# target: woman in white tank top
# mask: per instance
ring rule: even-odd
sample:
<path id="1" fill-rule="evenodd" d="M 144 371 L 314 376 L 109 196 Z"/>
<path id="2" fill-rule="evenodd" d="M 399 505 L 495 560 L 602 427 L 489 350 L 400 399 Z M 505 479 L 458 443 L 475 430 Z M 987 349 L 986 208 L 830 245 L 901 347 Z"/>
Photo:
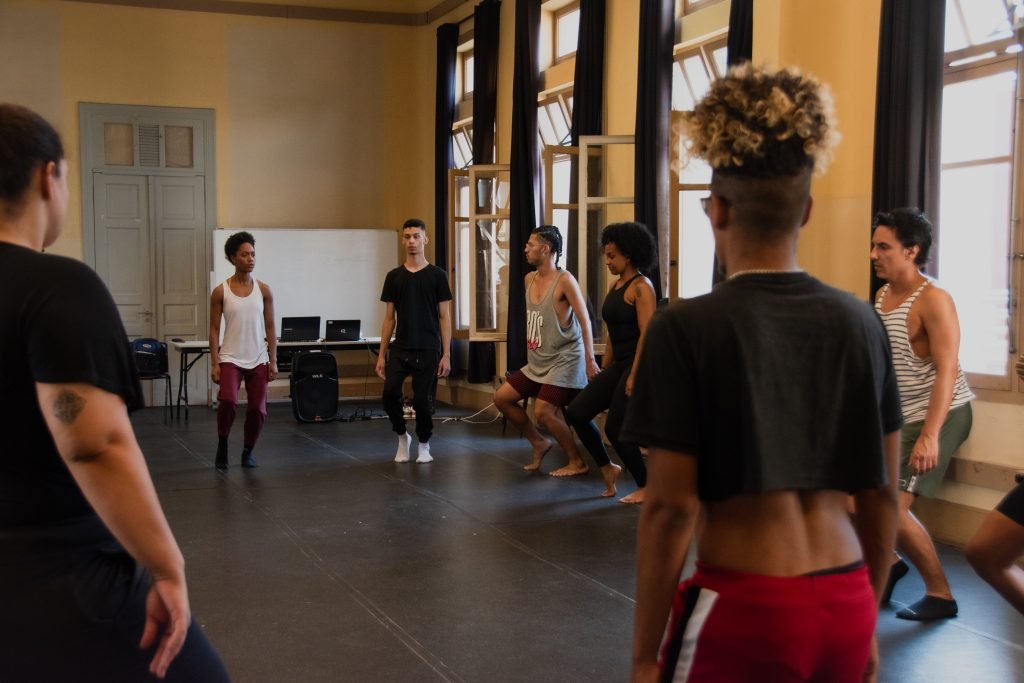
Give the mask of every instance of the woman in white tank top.
<path id="1" fill-rule="evenodd" d="M 276 337 L 272 296 L 268 286 L 252 277 L 255 264 L 255 240 L 249 232 L 240 232 L 229 237 L 225 245 L 225 257 L 235 266 L 235 273 L 214 290 L 211 299 L 210 351 L 211 355 L 211 379 L 219 385 L 217 417 L 218 437 L 215 465 L 218 469 L 227 469 L 228 436 L 236 413 L 239 386 L 245 380 L 247 405 L 241 461 L 242 467 L 258 467 L 251 454 L 266 418 L 266 385 L 276 377 Z"/>

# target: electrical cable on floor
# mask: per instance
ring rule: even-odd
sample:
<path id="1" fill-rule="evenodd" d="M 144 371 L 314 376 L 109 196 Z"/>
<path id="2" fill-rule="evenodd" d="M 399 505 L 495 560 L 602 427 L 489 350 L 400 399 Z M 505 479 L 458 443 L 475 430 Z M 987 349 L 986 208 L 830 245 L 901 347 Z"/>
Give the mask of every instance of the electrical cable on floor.
<path id="1" fill-rule="evenodd" d="M 480 414 L 495 406 L 493 402 L 471 415 L 463 417 L 455 417 L 439 418 L 439 424 L 446 424 L 453 421 L 459 421 L 474 424 L 490 424 L 495 422 L 503 416 L 499 410 L 493 418 L 485 420 L 473 420 Z M 373 415 L 366 407 L 360 406 L 348 418 L 341 418 L 341 421 L 350 421 L 376 419 L 379 417 L 386 418 L 386 416 Z M 377 354 L 368 341 L 366 345 L 369 358 L 371 362 Z M 368 389 L 369 366 L 367 366 L 364 376 L 364 398 Z M 415 419 L 415 413 L 405 415 L 406 419 Z M 403 407 L 406 400 L 403 396 Z"/>
<path id="2" fill-rule="evenodd" d="M 491 408 L 496 406 L 493 402 L 487 406 L 471 415 L 463 417 L 450 417 L 441 419 L 441 424 L 445 424 L 451 421 L 460 421 L 472 424 L 489 424 L 497 421 L 501 416 L 500 410 L 492 419 L 486 420 L 474 420 L 472 419 Z"/>
<path id="3" fill-rule="evenodd" d="M 340 411 L 337 420 L 344 422 L 351 422 L 360 420 L 383 419 L 387 416 L 375 414 L 372 410 L 367 408 L 363 405 L 358 405 L 349 416 L 341 416 Z M 364 402 L 368 394 L 368 382 L 371 367 L 376 367 L 376 363 L 374 360 L 378 354 L 369 340 L 364 340 L 367 352 L 368 358 L 371 362 L 367 364 L 364 370 L 364 380 L 363 395 L 362 399 Z"/>

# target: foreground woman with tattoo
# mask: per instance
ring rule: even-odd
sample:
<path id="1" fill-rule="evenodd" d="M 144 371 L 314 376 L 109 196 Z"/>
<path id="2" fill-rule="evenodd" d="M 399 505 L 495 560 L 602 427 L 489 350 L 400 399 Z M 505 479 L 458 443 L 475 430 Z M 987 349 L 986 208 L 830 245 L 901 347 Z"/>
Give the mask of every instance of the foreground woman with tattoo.
<path id="1" fill-rule="evenodd" d="M 155 677 L 172 681 L 226 682 L 229 678 L 218 656 L 191 618 L 182 555 L 166 522 L 127 413 L 143 405 L 139 380 L 113 299 L 95 273 L 79 261 L 39 253 L 59 237 L 68 205 L 67 167 L 60 138 L 48 123 L 26 108 L 0 104 L 0 360 L 0 492 L 0 650 L 0 681 L 143 681 Z"/>

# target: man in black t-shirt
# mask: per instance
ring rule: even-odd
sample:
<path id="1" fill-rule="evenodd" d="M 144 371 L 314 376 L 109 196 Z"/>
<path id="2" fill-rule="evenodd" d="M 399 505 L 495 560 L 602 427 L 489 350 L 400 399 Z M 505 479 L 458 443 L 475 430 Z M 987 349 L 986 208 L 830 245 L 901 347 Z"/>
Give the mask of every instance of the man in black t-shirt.
<path id="1" fill-rule="evenodd" d="M 824 169 L 833 139 L 830 97 L 814 79 L 787 70 L 774 72 L 744 64 L 716 82 L 692 112 L 684 113 L 684 136 L 693 155 L 705 158 L 713 169 L 710 194 L 704 201 L 714 235 L 716 255 L 728 278 L 708 295 L 679 302 L 654 317 L 645 337 L 621 438 L 649 446 L 649 480 L 638 532 L 637 597 L 632 680 L 744 681 L 811 680 L 853 683 L 871 679 L 877 663 L 872 642 L 879 597 L 884 587 L 895 536 L 897 504 L 895 486 L 901 418 L 898 392 L 885 331 L 869 305 L 812 278 L 796 262 L 798 236 L 811 215 L 811 171 Z M 696 575 L 676 587 L 701 510 Z M 846 509 L 850 493 L 856 504 L 856 521 L 852 524 Z"/>
<path id="2" fill-rule="evenodd" d="M 416 462 L 427 463 L 432 461 L 429 443 L 432 432 L 433 392 L 437 378 L 447 376 L 450 371 L 451 328 L 449 311 L 452 298 L 446 275 L 442 269 L 427 262 L 424 252 L 428 239 L 424 222 L 418 219 L 409 219 L 403 225 L 402 242 L 406 252 L 405 263 L 387 273 L 380 299 L 386 306 L 376 373 L 385 381 L 382 399 L 384 408 L 398 437 L 395 461 L 401 463 L 410 461 L 411 436 L 407 433 L 402 402 L 402 387 L 406 377 L 412 375 L 413 405 L 416 415 L 416 431 L 419 444 Z"/>
<path id="3" fill-rule="evenodd" d="M 219 658 L 191 618 L 182 555 L 163 514 L 127 413 L 142 406 L 141 388 L 121 321 L 111 296 L 96 274 L 81 262 L 40 253 L 59 237 L 68 206 L 67 166 L 59 136 L 47 122 L 25 108 L 0 103 L 0 360 L 0 551 L 0 681 L 142 681 L 153 675 L 175 681 L 228 681 Z"/>

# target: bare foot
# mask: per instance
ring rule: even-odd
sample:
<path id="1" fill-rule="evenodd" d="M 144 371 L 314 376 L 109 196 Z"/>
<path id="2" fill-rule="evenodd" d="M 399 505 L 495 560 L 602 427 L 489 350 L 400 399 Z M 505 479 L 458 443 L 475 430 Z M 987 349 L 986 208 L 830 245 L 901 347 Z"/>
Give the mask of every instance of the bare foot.
<path id="1" fill-rule="evenodd" d="M 533 445 L 533 458 L 530 464 L 523 466 L 523 469 L 527 471 L 539 471 L 543 459 L 553 446 L 553 442 L 550 440 L 545 438 L 542 442 Z"/>
<path id="2" fill-rule="evenodd" d="M 589 467 L 583 462 L 581 461 L 577 463 L 570 463 L 549 473 L 551 476 L 560 477 L 568 477 L 586 474 L 589 472 Z"/>
<path id="3" fill-rule="evenodd" d="M 601 475 L 605 483 L 606 489 L 601 495 L 604 497 L 610 497 L 616 495 L 616 481 L 621 472 L 621 467 L 614 463 L 610 463 L 601 467 Z"/>
<path id="4" fill-rule="evenodd" d="M 622 498 L 617 502 L 624 504 L 641 504 L 644 500 L 644 489 L 640 488 L 633 493 Z"/>

